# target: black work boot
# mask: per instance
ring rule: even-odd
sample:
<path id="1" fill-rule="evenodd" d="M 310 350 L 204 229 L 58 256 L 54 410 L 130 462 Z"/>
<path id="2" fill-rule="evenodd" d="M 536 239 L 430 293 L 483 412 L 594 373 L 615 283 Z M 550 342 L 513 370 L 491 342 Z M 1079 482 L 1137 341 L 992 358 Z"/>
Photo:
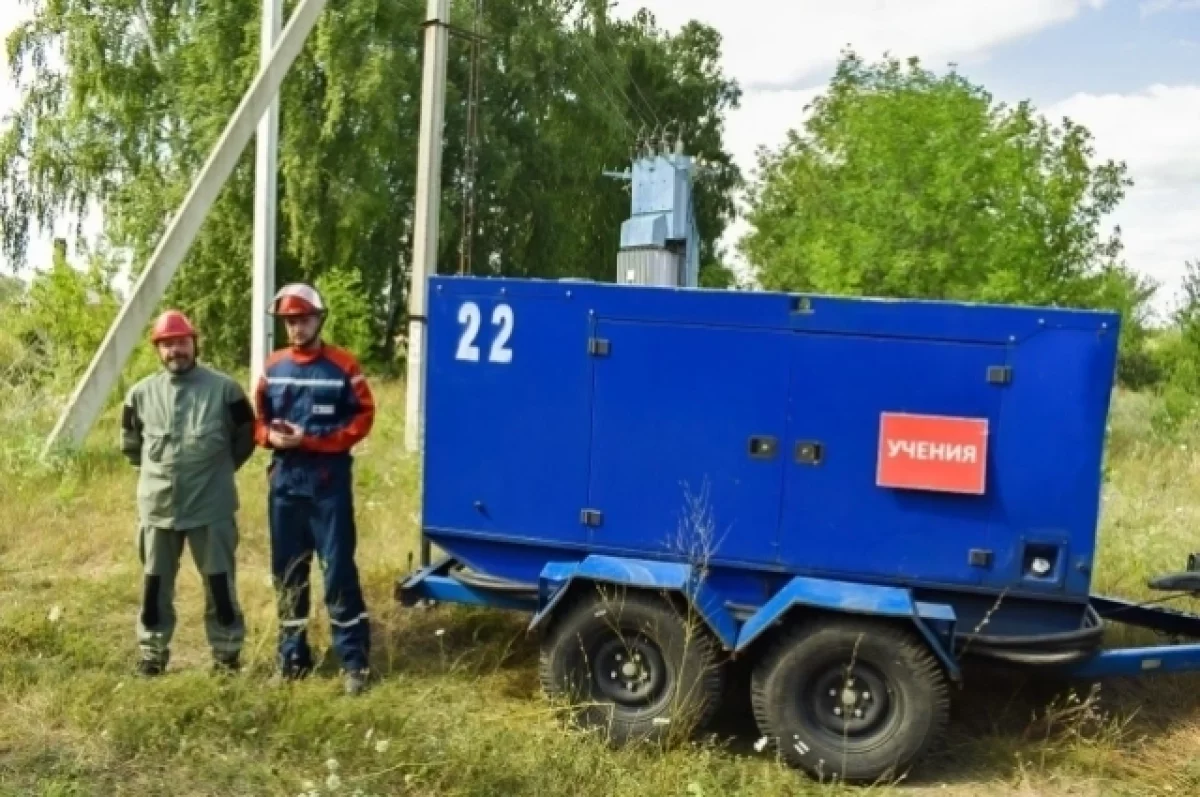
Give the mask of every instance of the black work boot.
<path id="1" fill-rule="evenodd" d="M 139 661 L 136 670 L 137 675 L 144 677 L 156 677 L 162 675 L 166 669 L 166 661 L 161 659 L 148 658 L 144 658 Z"/>
<path id="2" fill-rule="evenodd" d="M 284 683 L 304 680 L 311 674 L 313 667 L 312 660 L 304 656 L 293 656 L 279 662 L 279 667 L 272 679 L 275 683 Z"/>
<path id="3" fill-rule="evenodd" d="M 347 670 L 345 674 L 344 687 L 346 695 L 357 696 L 367 689 L 369 678 L 369 670 L 366 668 Z"/>

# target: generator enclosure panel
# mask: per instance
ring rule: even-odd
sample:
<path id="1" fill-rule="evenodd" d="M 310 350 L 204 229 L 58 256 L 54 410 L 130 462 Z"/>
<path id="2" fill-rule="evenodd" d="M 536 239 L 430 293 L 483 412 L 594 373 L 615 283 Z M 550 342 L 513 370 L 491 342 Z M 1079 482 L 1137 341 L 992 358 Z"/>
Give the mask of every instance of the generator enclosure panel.
<path id="1" fill-rule="evenodd" d="M 755 606 L 793 574 L 862 581 L 959 594 L 1024 596 L 1071 605 L 1088 601 L 1096 538 L 1106 424 L 1116 364 L 1120 316 L 1107 312 L 509 279 L 434 277 L 429 290 L 423 530 L 432 543 L 482 573 L 532 583 L 548 561 L 576 560 L 595 553 L 705 564 L 725 594 Z M 1064 627 L 1079 623 L 1076 611 L 1064 615 Z"/>

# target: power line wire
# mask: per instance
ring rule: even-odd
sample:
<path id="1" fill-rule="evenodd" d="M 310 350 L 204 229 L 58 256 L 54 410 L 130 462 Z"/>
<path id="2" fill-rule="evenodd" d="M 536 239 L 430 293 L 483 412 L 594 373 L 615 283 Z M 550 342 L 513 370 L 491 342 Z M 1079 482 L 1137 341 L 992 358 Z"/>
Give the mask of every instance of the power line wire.
<path id="1" fill-rule="evenodd" d="M 617 62 L 621 65 L 621 69 L 640 98 L 654 120 L 656 126 L 660 125 L 660 121 L 652 103 L 648 100 L 633 76 L 631 68 L 625 62 L 623 58 L 618 57 Z M 597 34 L 605 40 L 610 48 L 619 55 L 620 51 L 615 42 L 606 30 L 606 26 L 596 25 Z"/>
<path id="2" fill-rule="evenodd" d="M 620 80 L 608 67 L 603 56 L 595 46 L 595 39 L 587 40 L 586 46 L 605 75 L 625 100 L 634 114 L 643 125 L 649 126 L 649 121 L 633 101 L 622 85 Z M 654 118 L 655 126 L 659 124 L 656 116 L 651 108 L 651 114 Z M 596 27 L 594 32 L 599 33 L 600 28 Z"/>
<path id="3" fill-rule="evenodd" d="M 580 15 L 575 21 L 576 36 L 580 50 L 579 56 L 584 67 L 617 112 L 625 118 L 624 106 L 644 129 L 653 127 L 642 111 L 625 90 L 621 82 L 606 64 L 606 60 L 598 50 L 596 36 L 600 29 L 596 24 L 596 16 L 592 17 L 593 25 L 589 28 L 587 24 L 588 19 L 587 15 Z M 625 106 L 615 100 L 608 88 L 609 84 L 625 101 Z M 591 65 L 592 60 L 608 80 L 601 79 Z M 637 140 L 640 134 L 625 120 L 626 126 Z"/>
<path id="4" fill-rule="evenodd" d="M 617 118 L 632 133 L 636 136 L 637 131 L 625 116 L 624 110 L 619 102 L 616 101 L 611 92 L 609 92 L 603 81 L 598 77 L 585 58 L 581 58 L 581 62 L 584 67 L 608 100 L 616 112 Z M 643 125 L 647 124 L 638 112 L 631 105 L 634 114 Z"/>

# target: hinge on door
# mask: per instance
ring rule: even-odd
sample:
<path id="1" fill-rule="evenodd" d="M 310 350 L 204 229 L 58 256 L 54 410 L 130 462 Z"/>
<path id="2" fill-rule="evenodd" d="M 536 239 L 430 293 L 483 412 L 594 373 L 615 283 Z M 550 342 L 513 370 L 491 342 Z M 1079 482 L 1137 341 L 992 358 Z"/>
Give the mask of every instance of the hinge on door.
<path id="1" fill-rule="evenodd" d="M 586 526 L 593 527 L 599 527 L 602 522 L 602 512 L 592 509 L 585 509 L 581 511 L 581 523 Z"/>
<path id="2" fill-rule="evenodd" d="M 589 355 L 601 357 L 609 355 L 611 347 L 610 341 L 606 339 L 593 337 L 588 340 L 588 349 Z"/>
<path id="3" fill-rule="evenodd" d="M 990 384 L 1005 385 L 1010 384 L 1012 380 L 1012 370 L 1011 366 L 989 366 L 987 373 L 987 380 Z"/>

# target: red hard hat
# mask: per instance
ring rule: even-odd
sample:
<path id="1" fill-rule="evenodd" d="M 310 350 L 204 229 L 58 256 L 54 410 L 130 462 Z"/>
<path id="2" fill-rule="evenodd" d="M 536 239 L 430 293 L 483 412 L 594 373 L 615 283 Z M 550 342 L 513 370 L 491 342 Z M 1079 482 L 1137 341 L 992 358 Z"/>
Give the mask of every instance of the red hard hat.
<path id="1" fill-rule="evenodd" d="M 274 299 L 272 314 L 279 316 L 300 316 L 324 313 L 326 308 L 320 295 L 313 287 L 300 283 L 294 283 L 285 286 L 279 290 Z"/>
<path id="2" fill-rule="evenodd" d="M 151 335 L 151 342 L 157 343 L 164 339 L 179 337 L 195 337 L 197 333 L 188 319 L 181 311 L 172 309 L 164 312 L 160 315 L 154 324 Z"/>

